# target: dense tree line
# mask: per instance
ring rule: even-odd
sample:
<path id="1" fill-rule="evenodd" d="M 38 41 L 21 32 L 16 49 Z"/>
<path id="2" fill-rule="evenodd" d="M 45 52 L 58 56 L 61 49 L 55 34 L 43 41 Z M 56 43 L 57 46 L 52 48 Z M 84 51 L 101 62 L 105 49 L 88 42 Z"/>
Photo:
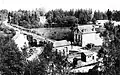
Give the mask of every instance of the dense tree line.
<path id="1" fill-rule="evenodd" d="M 115 10 L 112 12 L 112 19 L 116 21 L 120 21 L 120 9 L 119 11 Z"/>
<path id="2" fill-rule="evenodd" d="M 120 71 L 119 73 L 120 67 L 120 45 L 119 47 L 120 41 L 120 36 L 119 32 L 120 30 L 120 26 L 114 26 L 114 24 L 110 22 L 106 23 L 105 26 L 106 30 L 101 33 L 101 35 L 104 39 L 103 45 L 99 53 L 102 54 L 99 56 L 103 57 L 103 61 L 105 69 L 104 67 L 104 70 L 103 75 L 120 75 Z"/>
<path id="3" fill-rule="evenodd" d="M 47 12 L 46 15 L 47 20 L 50 25 L 53 23 L 54 23 L 58 26 L 56 27 L 66 27 L 75 26 L 75 24 L 87 24 L 87 21 L 88 23 L 91 19 L 92 12 L 91 8 L 90 10 L 86 10 L 80 9 L 73 11 L 75 10 L 64 11 L 61 9 L 55 9 L 57 10 L 52 10 Z"/>
<path id="4" fill-rule="evenodd" d="M 113 11 L 108 10 L 110 9 L 106 10 L 108 11 L 102 12 L 98 10 L 97 12 L 97 10 L 93 12 L 92 9 L 80 9 L 74 10 L 72 9 L 68 11 L 63 11 L 62 9 L 58 9 L 47 11 L 49 12 L 44 13 L 44 11 L 40 9 L 36 9 L 38 10 L 30 11 L 24 10 L 20 10 L 16 11 L 8 12 L 8 22 L 19 25 L 20 26 L 22 26 L 26 28 L 35 28 L 47 26 L 48 27 L 68 27 L 75 26 L 77 24 L 87 24 L 92 21 L 94 24 L 96 20 L 110 20 L 111 17 L 112 20 L 119 21 L 120 21 L 120 17 L 119 19 L 120 13 L 119 13 L 120 11 L 115 10 Z M 39 17 L 44 15 L 46 17 L 47 21 L 46 25 L 42 25 L 40 22 L 40 18 Z"/>
<path id="5" fill-rule="evenodd" d="M 24 59 L 25 61 L 24 57 L 20 51 L 19 52 L 16 44 L 15 44 L 13 40 L 10 39 L 12 38 L 6 37 L 0 37 L 0 74 L 3 75 L 23 75 L 25 68 L 25 64 Z"/>
<path id="6" fill-rule="evenodd" d="M 103 12 L 100 12 L 99 10 L 94 12 L 94 16 L 93 16 L 92 20 L 107 20 L 108 18 L 107 19 L 107 14 Z"/>
<path id="7" fill-rule="evenodd" d="M 3 9 L 1 10 L 0 11 L 0 21 L 5 21 L 3 20 L 7 19 L 8 14 L 8 10 L 4 9 Z"/>
<path id="8" fill-rule="evenodd" d="M 76 24 L 88 24 L 90 21 L 95 22 L 97 20 L 110 20 L 110 17 L 112 20 L 119 21 L 120 21 L 120 11 L 114 10 L 112 11 L 108 9 L 107 11 L 103 12 L 102 12 L 98 10 L 97 12 L 97 10 L 93 12 L 92 9 L 75 9 L 77 10 L 70 9 L 69 11 L 65 11 L 61 9 L 59 9 L 51 10 L 45 13 L 44 10 L 40 9 L 38 9 L 31 11 L 25 10 L 21 10 L 21 9 L 17 11 L 13 11 L 9 12 L 5 9 L 3 10 L 0 11 L 1 16 L 0 14 L 1 19 L 3 19 L 3 14 L 5 17 L 5 15 L 7 16 L 8 14 L 8 22 L 19 25 L 20 26 L 22 26 L 28 28 L 36 28 L 44 26 L 53 27 L 53 26 L 60 27 L 67 27 L 74 26 Z M 40 23 L 40 19 L 39 17 L 44 15 L 46 17 L 48 25 L 47 23 L 47 25 L 43 25 Z"/>
<path id="9" fill-rule="evenodd" d="M 63 26 L 61 27 L 67 27 L 74 26 L 76 24 L 81 24 L 79 25 L 85 24 L 89 24 L 89 22 L 91 22 L 95 23 L 96 20 L 106 20 L 110 18 L 111 18 L 112 12 L 109 10 L 105 11 L 107 12 L 102 12 L 98 10 L 99 11 L 94 11 L 93 13 L 92 9 L 84 10 L 86 9 L 80 9 L 74 10 L 64 11 L 61 9 L 55 9 L 57 10 L 52 10 L 47 12 L 46 15 L 47 20 L 50 26 L 53 22 L 53 26 L 54 24 L 54 23 L 59 27 Z"/>
<path id="10" fill-rule="evenodd" d="M 88 24 L 91 20 L 94 24 L 96 20 L 107 20 L 120 21 L 120 11 L 116 10 L 111 11 L 110 9 L 109 11 L 109 9 L 104 12 L 102 12 L 99 10 L 97 11 L 96 9 L 93 13 L 92 9 L 87 10 L 83 9 L 74 10 L 64 11 L 61 9 L 55 9 L 57 10 L 52 10 L 47 12 L 46 15 L 47 21 L 49 24 L 50 27 L 53 23 L 53 25 L 55 24 L 59 27 L 65 27 L 74 26 L 76 24 L 81 24 L 79 25 L 84 24 Z"/>
<path id="11" fill-rule="evenodd" d="M 78 22 L 78 20 L 74 15 L 73 16 L 74 12 L 75 11 L 71 11 L 73 12 L 73 14 L 71 14 L 70 15 L 68 11 L 64 11 L 61 9 L 55 9 L 57 10 L 53 10 L 49 11 L 45 14 L 47 19 L 47 21 L 51 27 L 51 25 L 58 27 L 68 27 L 72 25 L 76 25 L 74 24 Z"/>
<path id="12" fill-rule="evenodd" d="M 47 21 L 48 24 L 46 25 L 44 26 L 50 27 L 68 27 L 75 26 L 77 24 L 88 24 L 88 22 L 93 21 L 93 22 L 97 20 L 101 20 L 108 19 L 107 13 L 98 11 L 93 12 L 92 9 L 80 9 L 74 10 L 72 9 L 68 11 L 64 11 L 61 9 L 54 9 L 56 10 L 51 10 L 46 13 L 45 14 Z M 28 11 L 26 10 L 20 10 L 16 11 L 13 11 L 8 13 L 8 22 L 15 24 L 19 24 L 17 25 L 22 26 L 28 28 L 34 28 L 43 26 L 45 25 L 41 25 L 40 23 L 40 19 L 39 16 L 43 16 L 44 14 L 45 13 L 41 10 Z"/>
<path id="13" fill-rule="evenodd" d="M 43 26 L 40 22 L 40 18 L 39 17 L 44 15 L 44 11 L 42 9 L 38 9 L 31 11 L 23 10 L 19 9 L 21 10 L 9 12 L 8 15 L 8 23 L 16 24 L 23 27 L 28 28 L 37 28 Z"/>

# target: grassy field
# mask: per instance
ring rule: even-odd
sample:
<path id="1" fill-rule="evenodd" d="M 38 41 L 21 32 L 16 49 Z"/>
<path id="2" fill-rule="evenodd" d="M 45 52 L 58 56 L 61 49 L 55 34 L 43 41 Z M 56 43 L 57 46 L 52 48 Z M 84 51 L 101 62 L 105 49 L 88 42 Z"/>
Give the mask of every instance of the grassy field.
<path id="1" fill-rule="evenodd" d="M 55 28 L 40 28 L 32 29 L 30 30 L 34 30 L 38 33 L 45 37 L 56 40 L 63 40 L 67 38 L 70 33 L 70 28 L 66 27 L 62 28 L 59 27 Z"/>

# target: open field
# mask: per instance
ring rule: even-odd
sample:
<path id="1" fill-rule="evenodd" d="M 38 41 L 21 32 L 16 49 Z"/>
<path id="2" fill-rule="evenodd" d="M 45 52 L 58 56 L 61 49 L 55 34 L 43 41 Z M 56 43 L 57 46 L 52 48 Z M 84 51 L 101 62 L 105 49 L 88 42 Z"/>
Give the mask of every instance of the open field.
<path id="1" fill-rule="evenodd" d="M 62 40 L 67 38 L 67 37 L 70 33 L 70 28 L 66 27 L 62 28 L 59 27 L 55 28 L 43 28 L 31 29 L 32 30 L 33 30 L 45 37 L 56 40 Z"/>
<path id="2" fill-rule="evenodd" d="M 70 36 L 70 31 L 71 31 L 69 27 L 62 27 L 48 28 L 37 28 L 27 29 L 23 27 L 13 24 L 11 24 L 13 27 L 18 28 L 25 31 L 34 33 L 38 35 L 38 34 L 44 37 L 49 38 L 55 40 L 62 40 L 70 38 L 67 36 Z"/>

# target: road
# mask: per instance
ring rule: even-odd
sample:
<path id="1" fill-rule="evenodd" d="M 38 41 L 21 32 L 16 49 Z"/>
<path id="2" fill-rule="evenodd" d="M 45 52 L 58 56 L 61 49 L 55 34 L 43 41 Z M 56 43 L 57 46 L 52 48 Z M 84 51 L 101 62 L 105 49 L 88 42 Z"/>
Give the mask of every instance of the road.
<path id="1" fill-rule="evenodd" d="M 32 35 L 33 37 L 34 38 L 38 40 L 42 40 L 48 42 L 48 41 L 53 43 L 55 40 L 52 40 L 48 38 L 41 36 L 36 33 L 30 32 L 32 31 L 28 32 L 26 28 L 21 27 L 17 25 L 16 26 L 11 24 L 11 25 L 7 23 L 7 20 L 3 22 L 7 27 L 12 28 L 17 31 L 19 31 L 24 34 L 28 35 Z M 24 29 L 24 30 L 23 31 L 23 29 Z M 26 30 L 26 31 L 25 32 L 25 30 Z"/>
<path id="2" fill-rule="evenodd" d="M 54 40 L 49 39 L 36 34 L 31 32 L 26 31 L 24 31 L 28 29 L 21 27 L 17 26 L 13 26 L 7 23 L 7 20 L 3 22 L 5 26 L 6 26 L 13 29 L 17 32 L 18 32 L 28 35 L 32 35 L 34 39 L 35 38 L 38 40 L 43 40 L 49 42 L 47 41 L 54 42 Z M 39 55 L 43 52 L 43 48 L 41 47 L 32 47 L 34 48 L 30 48 L 34 50 L 33 54 L 29 57 L 25 58 L 29 61 L 33 61 L 34 59 L 38 59 L 38 55 Z M 23 29 L 25 30 L 22 30 Z"/>

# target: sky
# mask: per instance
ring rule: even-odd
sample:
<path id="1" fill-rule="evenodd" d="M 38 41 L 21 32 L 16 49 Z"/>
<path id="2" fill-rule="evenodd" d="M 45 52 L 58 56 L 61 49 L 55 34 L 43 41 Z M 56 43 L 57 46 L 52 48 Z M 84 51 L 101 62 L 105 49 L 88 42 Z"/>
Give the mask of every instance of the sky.
<path id="1" fill-rule="evenodd" d="M 97 10 L 106 11 L 107 9 L 114 10 L 120 10 L 120 1 L 118 0 L 0 0 L 0 9 L 16 10 L 21 9 L 28 10 L 32 10 L 36 8 L 44 8 L 46 12 L 47 11 L 53 9 L 58 9 L 62 8 L 63 10 L 76 9 L 81 9 L 79 8 L 87 9 L 92 8 L 90 9 Z"/>

